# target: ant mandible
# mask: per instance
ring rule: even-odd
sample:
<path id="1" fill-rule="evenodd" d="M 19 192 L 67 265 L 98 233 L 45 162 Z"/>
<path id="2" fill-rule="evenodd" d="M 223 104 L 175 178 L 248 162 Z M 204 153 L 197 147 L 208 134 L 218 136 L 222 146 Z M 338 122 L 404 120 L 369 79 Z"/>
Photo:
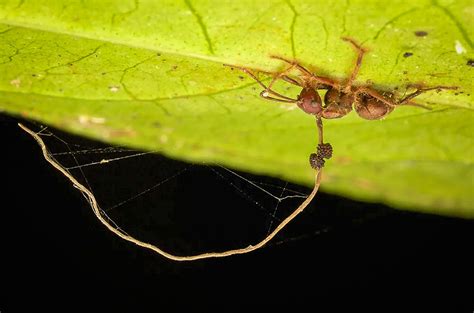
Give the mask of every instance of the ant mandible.
<path id="1" fill-rule="evenodd" d="M 363 56 L 367 51 L 352 39 L 347 37 L 341 38 L 352 45 L 357 52 L 357 59 L 349 79 L 345 82 L 340 82 L 330 78 L 317 75 L 311 72 L 296 61 L 277 56 L 271 56 L 271 58 L 278 59 L 290 65 L 287 69 L 279 73 L 273 74 L 273 78 L 268 86 L 264 85 L 248 68 L 236 66 L 255 80 L 264 89 L 259 95 L 265 99 L 288 103 L 294 103 L 307 114 L 315 115 L 319 133 L 318 153 L 310 155 L 310 163 L 313 168 L 320 169 L 324 164 L 324 159 L 330 158 L 332 154 L 332 147 L 328 144 L 323 143 L 322 134 L 322 118 L 329 119 L 341 118 L 354 109 L 361 118 L 369 120 L 377 120 L 383 118 L 393 111 L 396 106 L 407 105 L 426 107 L 412 102 L 411 100 L 426 91 L 446 89 L 457 89 L 457 87 L 441 86 L 424 88 L 416 85 L 408 85 L 417 89 L 399 100 L 393 92 L 381 91 L 369 86 L 354 86 L 354 81 L 361 67 Z M 273 90 L 272 86 L 279 79 L 303 88 L 295 100 Z M 324 105 L 318 92 L 321 88 L 327 90 L 324 99 Z M 288 76 L 295 69 L 302 73 L 298 78 Z"/>

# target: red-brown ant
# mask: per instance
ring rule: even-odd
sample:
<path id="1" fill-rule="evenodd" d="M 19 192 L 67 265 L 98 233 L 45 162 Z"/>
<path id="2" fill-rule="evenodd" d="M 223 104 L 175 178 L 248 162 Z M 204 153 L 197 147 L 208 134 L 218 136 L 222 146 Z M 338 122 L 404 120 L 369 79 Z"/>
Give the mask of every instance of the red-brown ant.
<path id="1" fill-rule="evenodd" d="M 270 56 L 290 64 L 287 69 L 281 72 L 272 74 L 273 78 L 268 86 L 262 83 L 248 68 L 235 66 L 248 74 L 265 89 L 259 94 L 265 99 L 288 103 L 296 103 L 298 107 L 308 114 L 316 116 L 319 135 L 318 153 L 310 155 L 310 163 L 313 168 L 321 168 L 324 164 L 324 159 L 331 158 L 332 152 L 331 144 L 324 144 L 322 138 L 322 118 L 329 119 L 341 118 L 349 113 L 353 107 L 360 117 L 369 120 L 377 120 L 386 117 L 397 105 L 412 105 L 427 108 L 421 105 L 411 102 L 413 98 L 429 90 L 456 89 L 458 87 L 440 86 L 424 88 L 416 85 L 407 86 L 417 88 L 414 92 L 400 99 L 392 92 L 383 91 L 367 86 L 355 86 L 353 83 L 360 69 L 363 57 L 367 51 L 351 38 L 343 37 L 342 40 L 350 43 L 356 49 L 358 56 L 350 77 L 346 82 L 340 82 L 330 78 L 316 75 L 295 61 L 278 56 Z M 295 100 L 273 90 L 272 86 L 279 79 L 303 88 Z M 321 88 L 327 90 L 324 99 L 324 105 L 318 92 Z M 302 73 L 297 77 L 288 76 L 295 69 Z"/>

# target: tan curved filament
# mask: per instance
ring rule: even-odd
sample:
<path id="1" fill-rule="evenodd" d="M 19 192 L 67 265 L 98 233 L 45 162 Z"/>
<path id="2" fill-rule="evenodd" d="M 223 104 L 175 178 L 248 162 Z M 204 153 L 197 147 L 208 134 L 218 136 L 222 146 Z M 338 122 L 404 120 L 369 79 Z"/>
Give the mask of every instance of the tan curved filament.
<path id="1" fill-rule="evenodd" d="M 47 162 L 48 162 L 70 180 L 74 186 L 80 190 L 88 200 L 95 215 L 100 222 L 108 229 L 116 235 L 125 240 L 144 248 L 149 249 L 169 259 L 176 261 L 190 261 L 209 258 L 214 258 L 225 257 L 233 255 L 249 253 L 262 247 L 267 243 L 300 213 L 301 213 L 312 200 L 316 194 L 320 185 L 322 170 L 317 171 L 315 175 L 315 185 L 310 195 L 301 204 L 270 233 L 262 240 L 255 244 L 242 248 L 232 249 L 219 252 L 210 252 L 186 256 L 175 255 L 165 251 L 154 245 L 135 238 L 112 226 L 99 207 L 98 203 L 93 193 L 82 184 L 66 170 L 50 155 L 48 150 L 41 137 L 36 133 L 25 126 L 19 123 L 19 127 L 21 128 L 35 139 L 41 148 L 43 156 Z"/>

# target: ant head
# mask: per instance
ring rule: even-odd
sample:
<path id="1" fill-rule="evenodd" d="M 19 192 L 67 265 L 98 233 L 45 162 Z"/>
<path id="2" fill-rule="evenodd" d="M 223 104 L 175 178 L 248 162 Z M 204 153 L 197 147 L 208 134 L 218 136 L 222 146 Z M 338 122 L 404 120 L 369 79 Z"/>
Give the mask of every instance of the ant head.
<path id="1" fill-rule="evenodd" d="M 314 88 L 308 87 L 304 87 L 300 93 L 297 98 L 297 103 L 298 107 L 308 114 L 317 115 L 321 114 L 322 110 L 322 102 L 321 98 L 318 93 Z"/>

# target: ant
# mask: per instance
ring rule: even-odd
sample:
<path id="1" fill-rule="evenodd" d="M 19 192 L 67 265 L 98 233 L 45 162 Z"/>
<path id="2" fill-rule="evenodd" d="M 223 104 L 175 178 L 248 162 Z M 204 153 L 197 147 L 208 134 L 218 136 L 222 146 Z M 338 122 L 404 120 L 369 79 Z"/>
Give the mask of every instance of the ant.
<path id="1" fill-rule="evenodd" d="M 329 159 L 332 155 L 332 148 L 330 144 L 322 142 L 322 118 L 329 119 L 341 118 L 351 112 L 353 108 L 360 117 L 367 120 L 378 120 L 384 118 L 400 105 L 410 105 L 430 109 L 422 105 L 410 101 L 425 91 L 447 89 L 457 89 L 457 87 L 441 86 L 424 88 L 419 85 L 407 85 L 417 89 L 413 92 L 398 100 L 394 92 L 382 91 L 372 87 L 354 85 L 354 81 L 360 69 L 364 55 L 368 51 L 351 38 L 343 37 L 341 39 L 351 44 L 357 52 L 357 57 L 355 65 L 349 78 L 345 83 L 330 78 L 317 75 L 311 72 L 296 61 L 277 56 L 271 56 L 271 58 L 277 59 L 289 64 L 288 68 L 281 72 L 275 73 L 263 72 L 274 76 L 268 87 L 262 83 L 249 69 L 242 67 L 237 67 L 255 80 L 264 89 L 259 95 L 265 99 L 288 103 L 294 103 L 307 114 L 315 115 L 319 134 L 318 152 L 310 155 L 310 163 L 313 168 L 320 169 L 324 164 L 324 159 Z M 291 84 L 301 87 L 302 89 L 296 99 L 291 98 L 272 90 L 272 86 L 279 78 Z M 298 78 L 288 76 L 295 69 L 302 73 Z M 324 105 L 318 91 L 325 88 L 327 91 L 324 97 Z"/>

